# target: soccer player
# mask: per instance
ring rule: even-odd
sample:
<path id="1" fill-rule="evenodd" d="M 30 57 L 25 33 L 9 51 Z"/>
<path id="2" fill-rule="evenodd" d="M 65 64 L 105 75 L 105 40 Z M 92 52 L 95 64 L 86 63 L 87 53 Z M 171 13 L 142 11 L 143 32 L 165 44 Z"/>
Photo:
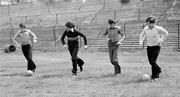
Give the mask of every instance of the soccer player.
<path id="1" fill-rule="evenodd" d="M 13 39 L 13 41 L 16 45 L 17 47 L 21 47 L 22 49 L 23 54 L 25 58 L 26 58 L 28 63 L 27 65 L 27 69 L 28 71 L 31 70 L 34 74 L 36 67 L 36 66 L 33 60 L 32 59 L 32 45 L 33 41 L 35 43 L 37 42 L 37 38 L 35 34 L 29 29 L 26 29 L 26 27 L 24 23 L 20 23 L 19 25 L 20 29 L 15 35 Z M 19 43 L 15 40 L 19 39 L 20 40 Z"/>
<path id="2" fill-rule="evenodd" d="M 159 74 L 161 73 L 161 69 L 156 62 L 157 59 L 161 48 L 161 45 L 164 41 L 168 35 L 168 31 L 163 28 L 163 27 L 156 25 L 156 19 L 152 16 L 151 16 L 146 19 L 147 27 L 146 25 L 140 35 L 139 44 L 140 48 L 141 46 L 142 48 L 143 42 L 146 36 L 147 42 L 147 54 L 148 60 L 151 66 L 152 73 L 151 78 L 153 81 L 155 78 L 159 78 Z"/>
<path id="3" fill-rule="evenodd" d="M 118 52 L 119 46 L 125 38 L 125 36 L 123 32 L 120 27 L 117 27 L 116 25 L 117 21 L 113 19 L 109 19 L 108 22 L 109 26 L 103 34 L 104 36 L 108 36 L 108 46 L 110 61 L 114 67 L 115 74 L 114 72 L 115 76 L 116 75 L 121 73 L 121 68 L 118 62 Z"/>
<path id="4" fill-rule="evenodd" d="M 84 48 L 87 49 L 87 40 L 85 35 L 75 29 L 75 25 L 73 23 L 69 22 L 67 22 L 66 24 L 65 22 L 66 29 L 63 34 L 61 38 L 61 41 L 64 47 L 68 47 L 69 52 L 70 52 L 72 63 L 73 68 L 72 71 L 73 74 L 72 75 L 76 76 L 77 72 L 77 63 L 79 67 L 81 72 L 83 71 L 83 67 L 84 61 L 78 57 L 77 56 L 79 47 L 79 43 L 78 41 L 79 37 L 77 36 L 80 36 L 84 38 Z M 68 46 L 66 44 L 64 40 L 65 37 L 67 37 L 67 41 L 69 42 L 67 42 Z"/>

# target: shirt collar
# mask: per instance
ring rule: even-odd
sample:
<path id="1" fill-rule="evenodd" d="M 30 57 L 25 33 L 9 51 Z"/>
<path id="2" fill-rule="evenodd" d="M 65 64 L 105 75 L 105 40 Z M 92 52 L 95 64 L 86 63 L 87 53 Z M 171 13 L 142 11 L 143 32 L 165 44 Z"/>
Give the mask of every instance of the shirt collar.
<path id="1" fill-rule="evenodd" d="M 68 31 L 73 32 L 74 32 L 74 29 L 72 28 L 67 30 L 66 31 L 70 32 Z"/>
<path id="2" fill-rule="evenodd" d="M 72 27 L 71 31 L 74 32 L 74 29 Z"/>
<path id="3" fill-rule="evenodd" d="M 157 26 L 158 25 L 153 25 L 155 26 L 151 29 L 150 29 L 148 25 L 148 28 L 149 30 L 152 30 L 156 28 Z"/>

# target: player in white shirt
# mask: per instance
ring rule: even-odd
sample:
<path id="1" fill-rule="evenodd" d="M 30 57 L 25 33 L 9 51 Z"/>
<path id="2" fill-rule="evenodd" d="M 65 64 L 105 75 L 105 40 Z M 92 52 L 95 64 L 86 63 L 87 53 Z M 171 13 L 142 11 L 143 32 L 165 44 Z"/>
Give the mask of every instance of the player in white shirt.
<path id="1" fill-rule="evenodd" d="M 154 80 L 155 78 L 159 78 L 159 74 L 161 73 L 161 68 L 157 65 L 156 61 L 158 57 L 161 47 L 162 42 L 164 42 L 164 41 L 168 35 L 168 31 L 163 28 L 163 27 L 156 25 L 156 19 L 152 16 L 146 19 L 147 26 L 145 27 L 140 35 L 139 44 L 140 47 L 142 47 L 144 39 L 146 38 L 147 40 L 147 54 L 149 62 L 151 66 L 152 72 L 151 79 Z"/>
<path id="2" fill-rule="evenodd" d="M 20 47 L 21 45 L 22 51 L 23 53 L 28 62 L 27 66 L 27 70 L 32 70 L 30 71 L 35 72 L 36 66 L 33 60 L 32 59 L 32 45 L 33 41 L 35 43 L 37 42 L 37 38 L 35 34 L 29 29 L 26 29 L 26 28 L 25 24 L 22 23 L 18 26 L 22 29 L 21 30 L 17 32 L 13 39 L 13 42 L 17 45 L 15 46 Z M 19 39 L 19 42 L 17 42 L 17 39 Z"/>

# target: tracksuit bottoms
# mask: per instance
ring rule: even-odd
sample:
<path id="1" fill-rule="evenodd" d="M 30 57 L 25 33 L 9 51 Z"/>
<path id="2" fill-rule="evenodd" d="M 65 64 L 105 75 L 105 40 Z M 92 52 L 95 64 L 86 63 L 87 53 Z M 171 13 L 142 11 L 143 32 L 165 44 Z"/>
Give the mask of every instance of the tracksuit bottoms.
<path id="1" fill-rule="evenodd" d="M 36 67 L 36 66 L 32 59 L 32 48 L 30 44 L 26 44 L 28 45 L 22 45 L 22 50 L 23 54 L 26 59 L 28 63 L 27 64 L 27 70 L 30 70 L 35 71 Z"/>
<path id="2" fill-rule="evenodd" d="M 150 77 L 154 78 L 160 75 L 158 74 L 161 73 L 161 69 L 157 64 L 156 62 L 160 51 L 160 46 L 148 46 L 147 49 L 147 54 L 149 62 L 151 66 L 152 72 L 152 76 Z"/>
<path id="3" fill-rule="evenodd" d="M 121 73 L 121 67 L 119 66 L 118 59 L 118 53 L 119 45 L 116 43 L 119 41 L 112 42 L 114 41 L 109 40 L 108 42 L 108 46 L 110 61 L 111 63 L 114 67 L 115 74 L 117 74 Z"/>

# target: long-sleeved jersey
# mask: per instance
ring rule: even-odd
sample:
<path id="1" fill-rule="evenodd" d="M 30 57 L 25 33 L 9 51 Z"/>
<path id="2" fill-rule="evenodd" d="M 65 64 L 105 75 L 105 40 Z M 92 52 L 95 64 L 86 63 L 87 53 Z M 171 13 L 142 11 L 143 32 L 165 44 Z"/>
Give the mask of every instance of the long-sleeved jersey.
<path id="1" fill-rule="evenodd" d="M 19 38 L 20 38 L 20 41 L 21 45 L 25 45 L 33 43 L 32 42 L 32 40 L 37 40 L 37 38 L 35 34 L 29 29 L 26 29 L 18 31 L 14 37 L 14 39 Z"/>
<path id="2" fill-rule="evenodd" d="M 78 36 L 80 36 L 84 38 L 84 45 L 87 45 L 87 40 L 85 35 L 78 31 L 74 29 L 71 31 L 66 31 L 68 30 L 64 31 L 64 32 L 61 38 L 61 41 L 63 45 L 66 44 L 64 40 L 64 39 L 67 35 L 68 45 L 78 45 L 79 44 L 78 39 L 79 39 Z"/>
<path id="3" fill-rule="evenodd" d="M 155 25 L 153 29 L 150 29 L 149 26 L 147 26 L 145 27 L 140 35 L 140 41 L 139 39 L 140 44 L 142 44 L 146 36 L 147 40 L 147 45 L 150 46 L 154 46 L 159 45 L 159 41 L 164 41 L 166 38 L 168 34 L 168 31 L 163 28 L 163 27 Z"/>
<path id="4" fill-rule="evenodd" d="M 119 41 L 121 37 L 123 38 L 124 40 L 125 36 L 123 32 L 120 28 L 116 27 L 111 27 L 113 28 L 109 27 L 111 28 L 107 28 L 104 34 L 103 32 L 103 35 L 108 35 L 108 39 L 115 42 L 115 41 Z M 121 36 L 120 38 L 120 34 Z"/>

